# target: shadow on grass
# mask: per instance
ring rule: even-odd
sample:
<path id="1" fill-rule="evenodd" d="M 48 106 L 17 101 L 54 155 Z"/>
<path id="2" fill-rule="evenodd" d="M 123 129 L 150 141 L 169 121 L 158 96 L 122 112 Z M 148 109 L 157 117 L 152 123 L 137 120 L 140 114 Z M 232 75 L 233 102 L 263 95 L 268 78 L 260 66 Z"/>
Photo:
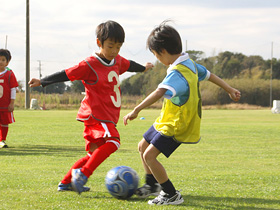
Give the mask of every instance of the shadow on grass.
<path id="1" fill-rule="evenodd" d="M 173 207 L 183 207 L 187 209 L 189 208 L 213 210 L 221 209 L 234 210 L 275 210 L 280 209 L 280 205 L 279 200 L 266 199 L 256 198 L 245 198 L 225 197 L 221 197 L 199 196 L 183 195 L 184 203 Z M 86 198 L 91 199 L 95 199 L 118 200 L 113 197 L 108 193 L 100 192 L 96 192 L 93 194 L 85 194 L 87 193 L 81 194 Z M 147 203 L 152 197 L 145 199 L 141 199 L 134 196 L 126 200 L 119 200 L 120 202 L 124 201 L 131 202 Z M 274 208 L 268 207 L 270 206 L 274 206 Z"/>
<path id="2" fill-rule="evenodd" d="M 196 196 L 186 195 L 188 196 L 183 196 L 185 201 L 182 205 L 186 206 L 187 207 L 194 207 L 200 209 L 218 209 L 247 210 L 273 210 L 280 209 L 280 204 L 279 200 L 266 199 L 258 198 L 246 198 L 224 197 L 220 197 L 200 196 Z M 264 207 L 265 206 L 277 206 L 276 208 Z"/>
<path id="3" fill-rule="evenodd" d="M 29 155 L 37 156 L 41 155 L 40 156 L 44 155 L 47 156 L 51 156 L 55 155 L 58 156 L 71 157 L 76 156 L 77 153 L 85 153 L 85 147 L 83 146 L 77 146 L 55 145 L 17 145 L 17 147 L 13 147 L 5 148 L 0 149 L 0 156 L 31 156 Z M 125 153 L 128 152 L 132 152 L 129 150 L 123 149 L 119 149 L 118 153 L 119 152 Z"/>
<path id="4" fill-rule="evenodd" d="M 72 147 L 74 146 L 56 145 L 19 145 L 16 147 L 12 147 L 0 149 L 0 156 L 37 156 L 41 155 L 50 156 L 56 155 L 57 156 L 72 156 L 78 153 L 80 153 L 84 151 L 84 147 L 80 146 Z"/>

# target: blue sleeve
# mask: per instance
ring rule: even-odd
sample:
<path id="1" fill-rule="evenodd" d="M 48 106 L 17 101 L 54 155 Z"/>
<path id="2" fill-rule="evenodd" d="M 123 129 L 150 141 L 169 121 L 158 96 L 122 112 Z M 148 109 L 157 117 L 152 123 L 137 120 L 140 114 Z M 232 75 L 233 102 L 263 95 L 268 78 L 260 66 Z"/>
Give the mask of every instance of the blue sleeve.
<path id="1" fill-rule="evenodd" d="M 165 93 L 164 97 L 168 99 L 172 98 L 176 96 L 186 95 L 188 92 L 189 86 L 187 81 L 178 71 L 174 70 L 170 72 L 159 85 L 158 88 L 163 88 L 167 89 L 166 93 Z"/>
<path id="2" fill-rule="evenodd" d="M 208 80 L 210 75 L 210 72 L 202 65 L 196 63 L 195 62 L 198 73 L 199 82 L 204 80 Z"/>

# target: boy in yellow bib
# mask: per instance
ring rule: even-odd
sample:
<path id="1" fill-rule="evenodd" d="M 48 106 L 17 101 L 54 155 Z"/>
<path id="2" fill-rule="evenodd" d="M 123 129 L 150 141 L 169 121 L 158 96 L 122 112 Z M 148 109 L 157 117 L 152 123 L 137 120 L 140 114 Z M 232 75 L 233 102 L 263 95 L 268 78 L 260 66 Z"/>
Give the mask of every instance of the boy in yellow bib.
<path id="1" fill-rule="evenodd" d="M 175 205 L 183 203 L 184 200 L 179 191 L 177 191 L 169 179 L 165 170 L 161 163 L 156 159 L 161 152 L 168 158 L 182 143 L 198 143 L 200 139 L 201 105 L 201 99 L 199 87 L 199 81 L 208 80 L 218 85 L 227 91 L 229 95 L 234 101 L 238 101 L 241 96 L 240 92 L 230 86 L 221 79 L 215 75 L 210 73 L 205 67 L 196 63 L 190 59 L 188 53 L 182 53 L 182 48 L 181 39 L 179 33 L 172 27 L 163 23 L 154 29 L 149 36 L 147 41 L 147 45 L 150 51 L 156 56 L 159 61 L 168 66 L 167 75 L 159 85 L 157 89 L 148 96 L 131 112 L 124 117 L 124 124 L 127 125 L 127 121 L 135 119 L 141 110 L 151 105 L 164 96 L 164 101 L 160 115 L 155 122 L 144 135 L 138 146 L 140 154 L 146 175 L 146 184 L 142 187 L 136 190 L 136 194 L 140 197 L 144 198 L 153 195 L 159 195 L 154 199 L 147 202 L 151 205 Z"/>

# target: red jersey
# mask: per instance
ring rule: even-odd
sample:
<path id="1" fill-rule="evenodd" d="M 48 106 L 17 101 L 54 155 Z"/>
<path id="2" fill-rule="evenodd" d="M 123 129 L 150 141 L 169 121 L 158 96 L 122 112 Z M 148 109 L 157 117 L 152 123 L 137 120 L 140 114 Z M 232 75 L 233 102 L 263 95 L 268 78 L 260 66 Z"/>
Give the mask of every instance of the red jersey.
<path id="1" fill-rule="evenodd" d="M 78 112 L 77 119 L 81 121 L 89 122 L 91 116 L 96 120 L 103 122 L 111 122 L 117 124 L 119 117 L 121 105 L 121 99 L 120 86 L 119 75 L 127 71 L 130 65 L 129 61 L 119 55 L 117 55 L 115 59 L 109 64 L 106 63 L 99 58 L 92 56 L 81 62 L 75 66 L 65 70 L 67 76 L 71 81 L 78 80 L 82 80 L 85 87 L 85 96 L 82 102 L 81 101 L 81 106 Z"/>
<path id="2" fill-rule="evenodd" d="M 11 99 L 11 88 L 19 87 L 15 76 L 12 70 L 11 70 L 7 68 L 2 75 L 1 73 L 0 76 L 0 111 L 8 111 L 8 107 L 10 103 Z"/>

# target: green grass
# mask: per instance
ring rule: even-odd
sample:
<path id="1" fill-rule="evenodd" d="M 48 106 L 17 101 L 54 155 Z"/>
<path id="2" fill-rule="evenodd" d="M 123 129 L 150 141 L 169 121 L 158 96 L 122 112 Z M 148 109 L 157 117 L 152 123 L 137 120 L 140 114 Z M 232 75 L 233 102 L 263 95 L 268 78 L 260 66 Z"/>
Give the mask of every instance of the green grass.
<path id="1" fill-rule="evenodd" d="M 143 134 L 150 126 L 158 115 L 160 110 L 145 110 L 140 113 L 146 120 L 136 120 L 131 122 L 125 127 L 120 119 L 118 127 L 121 137 L 122 146 L 95 171 L 88 181 L 87 186 L 91 187 L 91 191 L 80 195 L 73 192 L 57 192 L 57 185 L 75 161 L 84 155 L 83 124 L 75 121 L 76 111 L 33 111 L 15 110 L 16 123 L 10 125 L 7 143 L 10 148 L 0 150 L 0 209 L 113 209 L 189 209 L 247 209 L 257 210 L 280 209 L 280 115 L 273 114 L 268 110 L 204 110 L 201 131 L 202 138 L 200 143 L 195 145 L 183 145 L 168 159 L 163 156 L 159 157 L 175 187 L 180 189 L 185 201 L 181 206 L 149 207 L 147 201 L 139 199 L 134 196 L 128 200 L 118 200 L 109 195 L 104 185 L 104 179 L 107 172 L 112 168 L 119 165 L 126 165 L 136 169 L 143 185 L 144 174 L 137 149 L 137 145 Z M 130 110 L 122 110 L 121 118 Z"/>

